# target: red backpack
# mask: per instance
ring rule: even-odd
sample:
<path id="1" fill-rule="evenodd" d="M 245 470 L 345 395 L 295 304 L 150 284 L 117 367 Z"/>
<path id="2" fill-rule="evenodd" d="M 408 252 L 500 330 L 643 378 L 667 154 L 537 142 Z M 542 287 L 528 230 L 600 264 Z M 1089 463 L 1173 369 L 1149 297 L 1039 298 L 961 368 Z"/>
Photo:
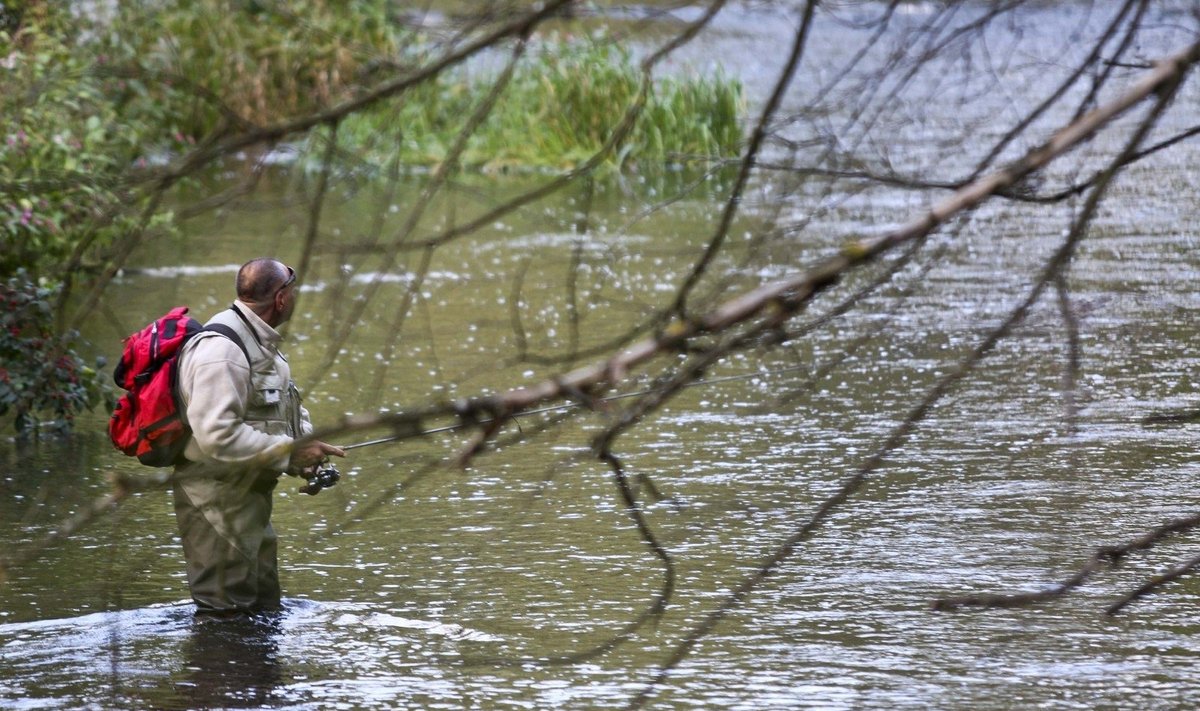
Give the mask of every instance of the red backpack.
<path id="1" fill-rule="evenodd" d="M 250 361 L 246 348 L 235 332 L 223 323 L 204 326 L 187 315 L 188 307 L 180 305 L 124 340 L 124 348 L 120 361 L 114 370 L 114 379 L 120 387 L 128 391 L 117 403 L 109 422 L 109 434 L 114 445 L 127 455 L 136 456 L 141 463 L 152 466 L 170 466 L 180 461 L 191 432 L 180 414 L 181 404 L 177 391 L 178 357 L 184 345 L 190 338 L 203 331 L 218 332 L 234 341 Z"/>

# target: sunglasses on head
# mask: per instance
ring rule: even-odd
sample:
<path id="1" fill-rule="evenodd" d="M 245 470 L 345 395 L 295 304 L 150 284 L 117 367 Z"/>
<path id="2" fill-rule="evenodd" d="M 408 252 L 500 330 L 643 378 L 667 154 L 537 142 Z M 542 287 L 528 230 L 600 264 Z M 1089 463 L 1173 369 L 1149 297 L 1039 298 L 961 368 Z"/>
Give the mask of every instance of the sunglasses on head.
<path id="1" fill-rule="evenodd" d="M 296 281 L 296 274 L 293 268 L 289 267 L 286 267 L 288 274 L 286 281 L 275 290 L 274 294 L 278 294 Z"/>

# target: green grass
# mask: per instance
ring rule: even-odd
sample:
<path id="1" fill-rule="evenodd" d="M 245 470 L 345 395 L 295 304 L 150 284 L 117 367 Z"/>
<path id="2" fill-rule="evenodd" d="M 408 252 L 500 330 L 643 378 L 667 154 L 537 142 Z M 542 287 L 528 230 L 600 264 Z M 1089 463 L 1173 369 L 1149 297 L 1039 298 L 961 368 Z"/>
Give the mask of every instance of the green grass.
<path id="1" fill-rule="evenodd" d="M 487 119 L 471 137 L 461 160 L 463 169 L 481 171 L 570 169 L 600 150 L 637 95 L 642 74 L 626 50 L 601 41 L 581 41 L 552 41 L 524 60 Z M 737 155 L 741 136 L 739 115 L 742 99 L 741 83 L 719 74 L 712 77 L 658 79 L 630 138 L 605 161 L 606 168 L 651 173 L 665 167 Z M 338 136 L 352 147 L 383 158 L 398 150 L 400 162 L 409 166 L 432 166 L 442 162 L 465 121 L 490 90 L 494 75 L 470 75 L 462 71 L 416 89 L 380 110 L 345 121 Z"/>

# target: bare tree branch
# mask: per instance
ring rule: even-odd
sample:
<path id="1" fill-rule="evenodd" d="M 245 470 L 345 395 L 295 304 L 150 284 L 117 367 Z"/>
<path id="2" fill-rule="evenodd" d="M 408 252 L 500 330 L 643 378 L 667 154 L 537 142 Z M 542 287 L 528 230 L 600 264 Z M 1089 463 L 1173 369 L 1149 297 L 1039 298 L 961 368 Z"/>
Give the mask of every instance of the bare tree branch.
<path id="1" fill-rule="evenodd" d="M 763 561 L 755 572 L 745 578 L 715 610 L 711 612 L 683 638 L 649 683 L 631 702 L 630 707 L 640 707 L 669 674 L 713 627 L 748 596 L 778 566 L 793 555 L 797 546 L 811 534 L 835 508 L 843 504 L 859 489 L 870 474 L 882 467 L 885 458 L 903 443 L 936 403 L 943 399 L 958 382 L 965 378 L 1026 315 L 1048 286 L 1052 284 L 1068 265 L 1078 245 L 1086 235 L 1088 227 L 1110 183 L 1160 117 L 1182 81 L 1187 65 L 1176 66 L 1156 87 L 1158 101 L 1148 116 L 1131 135 L 1124 151 L 1114 159 L 1104 177 L 1089 196 L 1088 201 L 1064 242 L 1048 261 L 1027 295 L 950 373 L 940 378 L 879 447 L 854 474 L 844 480 L 835 493 L 822 503 L 808 521 Z M 1200 46 L 1194 46 L 1189 55 L 1193 63 L 1200 54 Z"/>
<path id="2" fill-rule="evenodd" d="M 693 290 L 724 242 L 734 218 L 738 211 L 742 196 L 767 133 L 767 126 L 776 113 L 801 61 L 809 31 L 813 21 L 816 2 L 811 0 L 806 3 L 804 12 L 783 71 L 761 113 L 742 158 L 740 170 L 731 195 L 726 203 L 719 223 L 714 234 L 678 290 L 671 311 L 679 319 L 687 319 L 687 302 Z"/>

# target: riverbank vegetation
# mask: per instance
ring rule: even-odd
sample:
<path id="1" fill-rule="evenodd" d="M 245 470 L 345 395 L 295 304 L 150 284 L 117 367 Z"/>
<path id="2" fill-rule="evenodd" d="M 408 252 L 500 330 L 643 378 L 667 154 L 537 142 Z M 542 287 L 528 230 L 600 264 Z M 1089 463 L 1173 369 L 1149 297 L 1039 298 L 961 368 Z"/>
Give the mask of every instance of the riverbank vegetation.
<path id="1" fill-rule="evenodd" d="M 508 87 L 480 126 L 469 136 L 459 162 L 466 169 L 488 172 L 572 169 L 600 151 L 614 128 L 615 110 L 635 102 L 640 84 L 639 71 L 628 49 L 602 38 L 549 36 L 515 72 Z M 602 164 L 606 170 L 654 173 L 672 165 L 736 156 L 741 136 L 739 116 L 742 100 L 740 83 L 719 73 L 711 77 L 664 78 L 656 84 L 628 140 Z M 397 156 L 401 165 L 432 168 L 445 160 L 462 126 L 462 118 L 486 101 L 496 78 L 490 73 L 474 73 L 463 70 L 444 76 L 419 88 L 396 103 L 350 117 L 339 130 L 347 145 L 367 147 L 379 159 L 384 152 Z M 380 136 L 399 136 L 397 140 L 378 146 Z"/>
<path id="2" fill-rule="evenodd" d="M 736 156 L 740 139 L 741 85 L 720 75 L 664 78 L 652 82 L 630 133 L 609 151 L 605 146 L 627 108 L 638 104 L 643 76 L 629 49 L 602 34 L 549 32 L 526 41 L 537 46 L 514 70 L 507 91 L 489 98 L 497 72 L 459 61 L 431 71 L 451 29 L 466 44 L 495 30 L 500 38 L 528 33 L 521 27 L 495 29 L 485 17 L 458 29 L 413 22 L 385 0 L 341 4 L 317 0 L 287 3 L 176 0 L 94 5 L 85 13 L 47 1 L 0 5 L 0 69 L 6 89 L 0 97 L 4 126 L 0 152 L 0 278 L 28 279 L 25 291 L 49 288 L 59 295 L 52 303 L 60 333 L 72 326 L 67 312 L 81 297 L 91 304 L 139 245 L 173 231 L 178 211 L 194 214 L 223 202 L 180 206 L 171 189 L 216 166 L 242 162 L 261 175 L 264 157 L 282 143 L 300 149 L 299 168 L 336 160 L 347 171 L 384 163 L 421 171 L 443 165 L 461 133 L 466 141 L 454 160 L 456 169 L 487 172 L 566 170 L 600 154 L 592 176 L 634 171 L 645 173 L 684 163 Z M 340 153 L 322 158 L 322 127 L 338 124 Z M 471 54 L 486 68 L 495 41 L 482 43 Z M 491 106 L 484 119 L 468 127 L 464 121 L 481 105 Z M 100 399 L 66 399 L 71 408 Z"/>
<path id="3" fill-rule="evenodd" d="M 10 417 L 19 432 L 34 431 L 47 416 L 46 425 L 55 430 L 69 430 L 77 413 L 100 402 L 107 402 L 110 393 L 97 374 L 102 362 L 94 369 L 75 353 L 78 332 L 56 332 L 51 307 L 55 294 L 54 289 L 34 285 L 22 271 L 0 283 L 0 417 Z"/>

